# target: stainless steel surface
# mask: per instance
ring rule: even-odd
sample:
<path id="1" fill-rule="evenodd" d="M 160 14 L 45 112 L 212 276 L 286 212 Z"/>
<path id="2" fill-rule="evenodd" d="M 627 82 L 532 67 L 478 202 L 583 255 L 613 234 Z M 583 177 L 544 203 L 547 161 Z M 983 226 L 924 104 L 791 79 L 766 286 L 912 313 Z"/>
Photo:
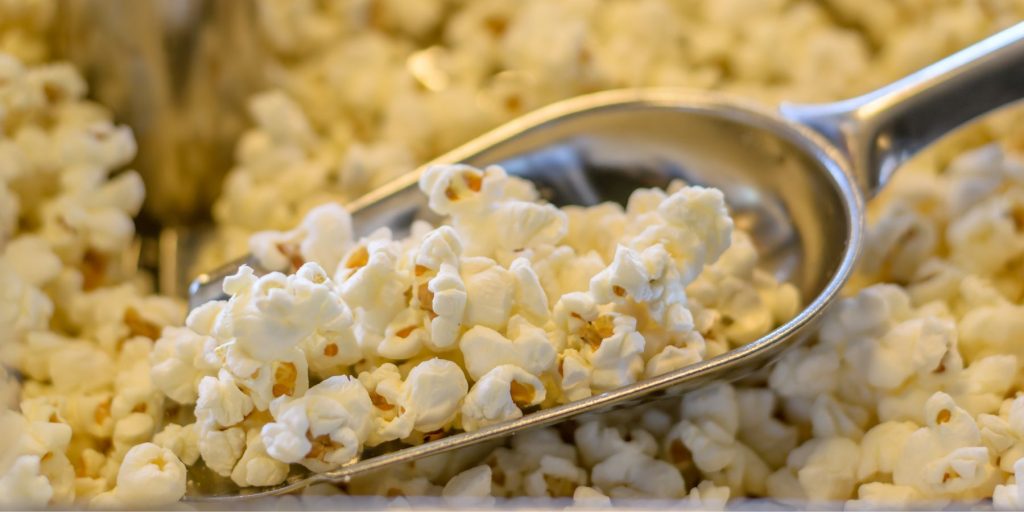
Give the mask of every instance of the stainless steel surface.
<path id="1" fill-rule="evenodd" d="M 1024 88 L 1024 29 L 1018 24 L 891 84 L 864 95 L 835 103 L 816 105 L 783 105 L 780 109 L 785 117 L 812 127 L 824 135 L 848 155 L 861 189 L 870 198 L 890 179 L 899 166 L 922 149 L 959 126 L 977 117 L 1021 99 Z"/>
<path id="2" fill-rule="evenodd" d="M 1019 70 L 1024 64 L 1024 25 L 1020 25 L 863 98 L 876 98 L 812 107 L 788 106 L 786 114 L 811 124 L 814 129 L 738 99 L 714 93 L 665 90 L 610 91 L 564 101 L 513 121 L 439 158 L 435 162 L 464 162 L 479 166 L 501 162 L 513 172 L 536 182 L 555 203 L 624 200 L 636 186 L 663 186 L 676 177 L 722 189 L 739 223 L 749 229 L 764 259 L 763 267 L 798 285 L 807 301 L 805 309 L 761 339 L 701 363 L 580 401 L 528 414 L 519 419 L 395 451 L 371 451 L 349 466 L 321 475 L 296 475 L 280 487 L 250 492 L 249 496 L 288 492 L 319 481 L 344 481 L 353 475 L 505 436 L 527 428 L 555 423 L 579 414 L 625 406 L 680 393 L 716 379 L 734 379 L 771 361 L 789 346 L 806 336 L 851 274 L 863 237 L 863 193 L 883 184 L 897 164 L 963 121 L 1024 96 Z M 419 170 L 401 178 L 349 205 L 361 234 L 383 225 L 401 228 L 425 213 L 425 200 L 416 188 Z M 1005 79 L 998 98 L 973 103 L 971 108 L 949 107 L 940 100 L 962 85 Z M 220 490 L 196 485 L 189 494 L 215 500 L 235 500 L 236 496 L 211 496 Z M 216 285 L 220 275 L 211 274 L 197 284 L 197 292 Z"/>
<path id="3" fill-rule="evenodd" d="M 133 165 L 138 169 L 149 191 L 143 212 L 146 222 L 164 227 L 192 223 L 210 214 L 212 202 L 219 194 L 222 177 L 231 168 L 234 145 L 248 123 L 244 101 L 264 85 L 263 74 L 268 52 L 257 31 L 255 2 L 204 0 L 61 0 L 53 43 L 60 57 L 74 63 L 88 81 L 92 97 L 113 111 L 118 121 L 132 127 L 140 150 Z"/>

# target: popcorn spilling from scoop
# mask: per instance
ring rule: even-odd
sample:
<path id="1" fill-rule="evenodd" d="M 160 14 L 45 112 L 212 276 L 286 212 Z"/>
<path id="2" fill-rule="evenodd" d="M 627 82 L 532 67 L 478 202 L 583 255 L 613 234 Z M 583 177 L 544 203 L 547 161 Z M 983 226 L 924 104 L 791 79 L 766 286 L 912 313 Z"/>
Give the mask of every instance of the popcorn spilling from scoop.
<path id="1" fill-rule="evenodd" d="M 332 470 L 359 456 L 363 448 L 394 440 L 416 444 L 459 430 L 471 431 L 517 418 L 534 409 L 577 400 L 704 359 L 709 342 L 724 349 L 747 340 L 724 336 L 714 290 L 702 290 L 707 305 L 688 297 L 687 287 L 707 270 L 738 279 L 760 278 L 762 291 L 749 284 L 748 307 L 764 310 L 768 318 L 752 336 L 756 338 L 796 312 L 798 301 L 793 285 L 779 284 L 755 268 L 757 256 L 746 237 L 730 256 L 733 224 L 719 190 L 675 184 L 668 191 L 638 190 L 625 209 L 609 205 L 574 210 L 573 216 L 539 200 L 532 186 L 496 167 L 478 169 L 463 165 L 436 165 L 425 171 L 418 183 L 434 213 L 448 217 L 438 228 L 420 222 L 406 239 L 396 238 L 386 227 L 354 240 L 347 211 L 336 206 L 317 207 L 295 231 L 263 233 L 253 238 L 254 257 L 271 273 L 258 277 L 246 266 L 223 282 L 227 300 L 206 304 L 191 313 L 184 329 L 168 328 L 151 357 L 154 379 L 171 398 L 194 408 L 198 439 L 233 435 L 235 450 L 208 450 L 214 459 L 205 463 L 223 475 L 249 474 L 247 453 L 286 464 L 301 464 L 314 471 Z M 613 258 L 573 243 L 571 222 L 589 222 L 590 212 L 620 218 L 621 231 Z M 544 287 L 538 273 L 554 257 L 573 267 L 573 258 L 599 262 L 570 284 Z M 264 470 L 256 480 L 272 485 L 283 481 L 288 472 Z M 780 307 L 761 297 L 788 296 L 790 304 Z M 716 263 L 741 259 L 750 263 L 740 270 Z M 693 309 L 710 316 L 698 330 Z"/>

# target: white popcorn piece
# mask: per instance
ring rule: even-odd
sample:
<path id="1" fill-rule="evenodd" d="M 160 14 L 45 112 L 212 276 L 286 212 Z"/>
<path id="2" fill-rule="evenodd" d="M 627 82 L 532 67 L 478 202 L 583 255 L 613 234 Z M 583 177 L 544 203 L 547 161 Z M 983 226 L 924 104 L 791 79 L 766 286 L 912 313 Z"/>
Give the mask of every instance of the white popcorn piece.
<path id="1" fill-rule="evenodd" d="M 665 241 L 664 247 L 674 260 L 681 279 L 684 284 L 691 282 L 700 272 L 706 264 L 712 264 L 730 245 L 733 223 L 728 214 L 722 193 L 718 190 L 699 187 L 684 187 L 661 202 L 656 211 L 648 214 L 650 222 L 637 225 L 643 227 L 628 244 L 633 249 L 642 250 Z M 646 216 L 639 216 L 638 220 L 647 220 Z"/>
<path id="2" fill-rule="evenodd" d="M 813 433 L 815 437 L 823 438 L 836 437 L 845 437 L 858 440 L 864 435 L 865 428 L 870 419 L 870 411 L 856 405 L 842 402 L 829 395 L 820 395 L 815 399 L 810 411 Z"/>
<path id="3" fill-rule="evenodd" d="M 221 370 L 217 377 L 205 377 L 200 381 L 195 411 L 196 417 L 203 421 L 212 421 L 222 428 L 230 427 L 241 422 L 254 408 L 252 399 L 240 389 L 234 378 L 228 370 Z"/>
<path id="4" fill-rule="evenodd" d="M 305 354 L 296 347 L 287 353 L 283 359 L 269 362 L 260 361 L 252 358 L 234 341 L 217 347 L 218 358 L 223 362 L 224 367 L 240 388 L 244 386 L 246 396 L 251 399 L 254 409 L 261 411 L 267 410 L 274 399 L 284 396 L 293 397 L 303 396 L 309 386 L 309 375 Z"/>
<path id="5" fill-rule="evenodd" d="M 610 498 L 600 491 L 592 487 L 584 486 L 579 486 L 574 491 L 572 496 L 574 507 L 587 509 L 596 508 L 608 508 L 612 506 Z"/>
<path id="6" fill-rule="evenodd" d="M 961 497 L 966 498 L 988 494 L 994 488 L 996 472 L 990 461 L 987 449 L 983 446 L 980 432 L 973 418 L 955 404 L 951 397 L 943 393 L 937 393 L 927 400 L 925 407 L 926 424 L 908 437 L 900 456 L 893 468 L 893 484 L 910 486 L 928 495 L 948 498 Z"/>
<path id="7" fill-rule="evenodd" d="M 440 271 L 442 265 L 446 264 L 457 267 L 463 250 L 459 235 L 452 226 L 440 226 L 425 235 L 415 253 L 414 264 L 429 270 Z"/>
<path id="8" fill-rule="evenodd" d="M 56 390 L 66 393 L 95 391 L 111 385 L 115 374 L 114 363 L 108 354 L 95 345 L 87 341 L 75 341 L 65 345 L 50 357 L 48 373 L 52 380 Z"/>
<path id="9" fill-rule="evenodd" d="M 608 493 L 613 498 L 651 497 L 663 499 L 681 498 L 685 494 L 685 485 L 682 477 L 675 467 L 665 462 L 652 458 L 644 453 L 632 450 L 626 450 L 611 456 L 594 467 L 591 475 L 594 485 Z"/>
<path id="10" fill-rule="evenodd" d="M 127 416 L 116 421 L 111 438 L 113 442 L 114 453 L 119 456 L 124 454 L 133 447 L 152 438 L 155 428 L 155 422 L 151 416 L 143 413 L 132 413 Z"/>
<path id="11" fill-rule="evenodd" d="M 372 396 L 378 418 L 375 422 L 374 443 L 408 437 L 414 430 L 425 433 L 431 433 L 448 427 L 454 421 L 469 387 L 462 369 L 456 364 L 447 360 L 435 358 L 417 364 L 402 382 L 397 370 L 393 367 L 380 376 L 367 376 L 361 379 L 366 384 L 373 380 L 378 380 L 371 392 L 377 396 Z M 397 416 L 391 416 L 393 408 L 397 410 Z M 387 414 L 381 415 L 381 410 Z"/>
<path id="12" fill-rule="evenodd" d="M 184 464 L 169 450 L 150 443 L 142 443 L 131 448 L 125 456 L 117 475 L 117 486 L 111 491 L 113 502 L 117 504 L 117 508 L 128 507 L 142 507 L 158 505 L 167 505 L 177 502 L 184 496 L 186 488 L 186 469 Z M 100 498 L 103 506 L 111 504 Z"/>
<path id="13" fill-rule="evenodd" d="M 492 424 L 521 417 L 523 413 L 521 409 L 540 404 L 546 398 L 546 390 L 543 384 L 537 377 L 521 368 L 510 364 L 504 364 L 494 368 L 479 378 L 467 394 L 461 410 L 462 426 L 467 431 L 473 431 Z"/>
<path id="14" fill-rule="evenodd" d="M 1023 361 L 1024 353 L 1017 344 L 1013 342 L 1018 334 L 1024 332 L 1024 321 L 1021 315 L 1023 308 L 1019 306 L 1008 304 L 989 305 L 972 309 L 965 314 L 958 325 L 959 339 L 959 345 L 964 358 L 969 361 L 981 358 L 988 355 L 1009 354 L 1015 355 L 1019 361 Z"/>
<path id="15" fill-rule="evenodd" d="M 225 430 L 221 430 L 209 425 L 201 425 L 199 429 L 199 451 L 203 460 L 210 469 L 222 476 L 229 477 L 236 463 L 242 455 L 246 445 L 246 433 L 242 428 L 234 427 Z"/>
<path id="16" fill-rule="evenodd" d="M 199 430 L 196 423 L 192 423 L 184 426 L 172 423 L 166 425 L 161 431 L 154 436 L 153 443 L 161 447 L 169 450 L 183 463 L 187 466 L 193 465 L 199 457 Z"/>
<path id="17" fill-rule="evenodd" d="M 344 300 L 353 310 L 357 323 L 362 324 L 365 332 L 382 334 L 387 325 L 408 303 L 404 295 L 411 284 L 408 274 L 398 271 L 399 245 L 391 240 L 391 233 L 385 228 L 375 232 L 369 237 L 359 242 L 343 259 L 335 276 Z M 364 340 L 359 340 L 365 352 L 368 348 Z"/>
<path id="18" fill-rule="evenodd" d="M 627 451 L 637 451 L 652 456 L 658 451 L 657 442 L 651 434 L 642 429 L 634 428 L 627 431 L 610 426 L 603 425 L 600 421 L 593 420 L 581 424 L 575 432 L 575 439 L 581 460 L 585 466 L 590 468 L 616 454 Z"/>
<path id="19" fill-rule="evenodd" d="M 485 506 L 494 502 L 491 496 L 492 480 L 492 472 L 490 467 L 486 465 L 481 465 L 466 470 L 453 477 L 445 484 L 441 494 L 445 499 L 459 505 L 471 504 Z"/>
<path id="20" fill-rule="evenodd" d="M 910 317 L 912 312 L 910 300 L 905 291 L 898 286 L 882 284 L 869 287 L 862 290 L 855 296 L 840 300 L 835 309 L 823 319 L 820 337 L 825 344 L 843 345 L 847 342 L 864 337 L 879 337 L 890 329 L 892 325 Z"/>
<path id="21" fill-rule="evenodd" d="M 993 505 L 996 510 L 1018 510 L 1024 502 L 1024 489 L 1021 488 L 1024 483 L 1024 458 L 1016 460 L 1013 467 L 1014 475 L 1014 481 L 998 485 L 993 489 Z"/>
<path id="22" fill-rule="evenodd" d="M 310 210 L 299 225 L 293 230 L 285 232 L 276 232 L 272 231 L 257 233 L 250 238 L 250 250 L 263 269 L 274 271 L 296 270 L 307 262 L 315 262 L 322 268 L 330 272 L 334 271 L 353 242 L 353 230 L 351 216 L 345 208 L 336 203 L 329 203 Z"/>
<path id="23" fill-rule="evenodd" d="M 561 377 L 559 387 L 562 394 L 560 401 L 569 402 L 590 397 L 593 392 L 591 388 L 593 369 L 589 362 L 575 349 L 567 349 L 559 355 L 558 372 Z"/>
<path id="24" fill-rule="evenodd" d="M 428 196 L 430 209 L 441 215 L 468 215 L 484 213 L 489 204 L 499 200 L 502 194 L 502 186 L 506 178 L 505 171 L 495 165 L 482 171 L 465 165 L 437 165 L 427 168 L 419 182 L 420 189 Z"/>
<path id="25" fill-rule="evenodd" d="M 515 308 L 517 313 L 525 318 L 534 325 L 543 325 L 549 320 L 550 310 L 546 294 L 541 284 L 538 276 L 527 259 L 519 257 L 512 261 L 509 268 L 515 282 Z"/>
<path id="26" fill-rule="evenodd" d="M 768 464 L 773 467 L 778 467 L 784 464 L 788 453 L 796 447 L 798 435 L 796 427 L 788 424 L 776 417 L 777 407 L 776 395 L 770 390 L 755 388 L 741 388 L 735 390 L 737 407 L 739 412 L 739 427 L 736 438 L 752 449 Z"/>
<path id="27" fill-rule="evenodd" d="M 181 404 L 190 404 L 195 402 L 198 397 L 199 384 L 203 378 L 209 376 L 216 367 L 205 360 L 204 356 L 212 351 L 216 345 L 216 340 L 209 336 L 202 335 L 190 328 L 166 327 L 156 342 L 150 355 L 151 375 L 153 384 L 171 399 Z"/>
<path id="28" fill-rule="evenodd" d="M 699 348 L 689 346 L 683 347 L 678 347 L 670 345 L 665 347 L 662 351 L 650 358 L 645 365 L 644 376 L 648 378 L 663 374 L 686 367 L 701 361 L 704 359 L 702 352 Z"/>
<path id="29" fill-rule="evenodd" d="M 370 416 L 372 404 L 366 389 L 356 379 L 346 376 L 336 376 L 323 381 L 310 389 L 303 397 L 295 399 L 280 398 L 271 403 L 271 412 L 275 421 L 262 427 L 262 443 L 267 453 L 276 460 L 286 463 L 299 462 L 316 471 L 325 471 L 339 466 L 352 460 L 359 452 L 369 436 L 372 425 Z M 249 473 L 241 473 L 239 478 L 274 478 L 282 472 L 269 470 L 273 467 L 267 467 L 268 474 L 245 476 Z M 255 458 L 263 448 L 250 443 Z"/>
<path id="30" fill-rule="evenodd" d="M 344 318 L 346 308 L 322 268 L 314 263 L 306 263 L 297 273 L 287 277 L 277 273 L 272 273 L 255 279 L 250 268 L 243 266 L 236 275 L 225 281 L 225 291 L 233 295 L 223 314 L 230 314 L 232 331 L 238 345 L 253 358 L 264 361 L 283 359 L 296 349 L 297 345 L 322 325 L 329 325 L 340 317 Z"/>
<path id="31" fill-rule="evenodd" d="M 844 510 L 876 510 L 880 508 L 906 508 L 919 504 L 923 497 L 914 487 L 901 486 L 880 482 L 869 482 L 859 486 L 857 492 L 857 499 L 845 502 Z"/>
<path id="32" fill-rule="evenodd" d="M 868 430 L 861 441 L 861 453 L 860 462 L 857 472 L 857 478 L 862 481 L 875 477 L 891 477 L 892 473 L 903 450 L 905 443 L 912 433 L 917 430 L 918 426 L 911 422 L 902 422 L 891 421 L 881 423 Z"/>
<path id="33" fill-rule="evenodd" d="M 526 495 L 536 497 L 567 497 L 572 496 L 576 488 L 587 483 L 588 479 L 587 471 L 579 467 L 572 461 L 564 458 L 547 455 L 543 455 L 540 459 L 538 468 L 525 476 L 524 483 L 524 488 Z"/>
<path id="34" fill-rule="evenodd" d="M 570 346 L 577 349 L 593 368 L 591 376 L 591 387 L 595 392 L 613 389 L 636 382 L 644 370 L 643 354 L 645 343 L 643 335 L 636 331 L 637 320 L 630 316 L 613 313 L 604 313 L 583 322 L 577 329 L 570 341 Z M 580 324 L 579 318 L 573 318 L 569 324 Z"/>
<path id="35" fill-rule="evenodd" d="M 838 385 L 837 373 L 840 367 L 840 359 L 838 354 L 830 347 L 822 345 L 811 347 L 797 347 L 783 355 L 772 369 L 769 379 L 769 385 L 771 389 L 783 397 L 814 397 L 818 395 L 831 393 Z"/>
<path id="36" fill-rule="evenodd" d="M 478 380 L 499 365 L 512 365 L 518 367 L 535 376 L 539 376 L 552 369 L 556 361 L 556 353 L 544 330 L 530 324 L 525 318 L 517 316 L 509 320 L 508 331 L 510 339 L 491 329 L 478 325 L 465 332 L 460 339 L 459 346 L 464 358 L 467 371 L 471 378 Z"/>
<path id="37" fill-rule="evenodd" d="M 429 333 L 425 327 L 426 315 L 420 309 L 406 309 L 397 315 L 386 328 L 382 339 L 377 348 L 377 352 L 380 356 L 388 359 L 399 360 L 409 359 L 420 353 L 429 337 Z"/>
<path id="38" fill-rule="evenodd" d="M 429 322 L 430 334 L 423 342 L 434 351 L 445 351 L 455 346 L 461 332 L 468 299 L 467 291 L 461 276 L 453 265 L 442 264 L 436 276 L 431 279 L 427 287 L 429 293 L 430 301 L 428 314 L 435 315 Z"/>
<path id="39" fill-rule="evenodd" d="M 953 322 L 930 318 L 921 318 L 908 320 L 898 324 L 878 339 L 860 338 L 849 347 L 845 357 L 862 373 L 873 386 L 882 389 L 896 389 L 913 376 L 933 373 L 941 369 L 963 363 L 950 361 L 959 358 L 956 348 L 957 333 Z"/>
<path id="40" fill-rule="evenodd" d="M 47 477 L 40 473 L 40 457 L 32 455 L 22 455 L 13 460 L 0 479 L 0 503 L 5 507 L 45 507 L 50 501 L 54 492 Z"/>
<path id="41" fill-rule="evenodd" d="M 246 449 L 232 471 L 231 478 L 234 483 L 240 486 L 270 486 L 282 483 L 287 477 L 289 473 L 289 466 L 269 456 L 264 445 L 260 431 L 256 429 L 247 431 Z"/>
<path id="42" fill-rule="evenodd" d="M 6 265 L 0 264 L 0 288 L 4 291 L 0 297 L 0 324 L 5 332 L 11 333 L 14 340 L 21 339 L 28 331 L 45 330 L 54 311 L 53 302 L 38 289 L 26 283 Z"/>
<path id="43" fill-rule="evenodd" d="M 845 438 L 835 437 L 833 438 L 816 438 L 804 443 L 788 456 L 786 468 L 795 476 L 795 482 L 799 487 L 802 496 L 814 501 L 837 500 L 846 500 L 852 497 L 857 481 L 856 473 L 859 460 L 859 448 L 855 442 Z M 778 491 L 773 490 L 773 484 L 769 481 L 768 488 L 771 495 L 779 495 Z"/>
<path id="44" fill-rule="evenodd" d="M 883 281 L 907 282 L 928 257 L 934 253 L 938 239 L 937 226 L 927 217 L 903 202 L 893 202 L 881 217 L 874 222 L 867 232 L 865 247 L 871 247 L 865 252 L 861 270 L 868 275 L 877 276 Z"/>
<path id="45" fill-rule="evenodd" d="M 4 266 L 14 272 L 22 279 L 31 286 L 40 287 L 56 278 L 62 268 L 62 263 L 58 256 L 53 252 L 45 239 L 36 235 L 22 235 L 11 240 L 5 244 L 0 244 L 0 266 Z"/>
<path id="46" fill-rule="evenodd" d="M 492 260 L 483 257 L 479 258 L 464 259 L 462 263 L 462 276 L 466 290 L 466 303 L 464 315 L 464 322 L 469 325 L 478 325 L 500 331 L 504 330 L 511 315 L 515 294 L 515 282 L 512 274 Z"/>

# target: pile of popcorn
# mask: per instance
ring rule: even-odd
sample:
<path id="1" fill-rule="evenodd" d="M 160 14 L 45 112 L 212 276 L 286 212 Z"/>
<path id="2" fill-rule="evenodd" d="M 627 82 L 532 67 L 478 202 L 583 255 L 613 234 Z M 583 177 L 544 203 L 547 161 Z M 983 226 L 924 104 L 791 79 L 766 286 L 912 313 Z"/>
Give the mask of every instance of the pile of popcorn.
<path id="1" fill-rule="evenodd" d="M 797 289 L 756 268 L 758 257 L 748 234 L 734 230 L 720 190 L 674 185 L 668 193 L 655 189 L 635 190 L 625 208 L 613 203 L 561 209 L 539 202 L 534 187 L 494 166 L 482 171 L 462 164 L 429 167 L 418 182 L 433 211 L 447 219 L 439 228 L 418 220 L 407 239 L 395 239 L 387 227 L 354 241 L 350 214 L 337 204 L 318 207 L 294 231 L 261 233 L 252 239 L 252 250 L 262 267 L 277 271 L 258 277 L 245 265 L 223 283 L 229 299 L 207 303 L 190 312 L 184 328 L 166 328 L 150 356 L 153 384 L 179 405 L 194 407 L 195 422 L 156 436 L 191 465 L 198 454 L 209 469 L 244 487 L 281 484 L 295 462 L 317 472 L 335 469 L 359 456 L 363 447 L 396 440 L 414 444 L 438 438 L 455 429 L 470 431 L 523 416 L 523 410 L 571 402 L 684 367 L 756 339 L 798 312 Z"/>
<path id="2" fill-rule="evenodd" d="M 153 480 L 152 461 L 166 461 L 164 479 L 176 470 L 184 478 L 184 466 L 147 445 L 163 421 L 165 400 L 150 378 L 149 355 L 164 326 L 180 324 L 186 311 L 181 301 L 152 295 L 145 278 L 133 269 L 133 219 L 142 204 L 144 192 L 141 176 L 123 166 L 135 157 L 136 145 L 130 129 L 113 123 L 108 110 L 85 99 L 86 85 L 76 71 L 64 63 L 28 67 L 12 55 L 0 54 L 0 351 L 3 366 L 0 376 L 0 507 L 83 504 L 117 484 L 125 503 L 175 500 L 182 492 Z"/>
<path id="3" fill-rule="evenodd" d="M 255 127 L 238 143 L 238 162 L 214 211 L 220 237 L 209 262 L 251 249 L 272 273 L 260 277 L 244 268 L 225 284 L 230 298 L 187 313 L 180 301 L 151 294 L 150 279 L 134 270 L 133 219 L 144 198 L 141 179 L 124 166 L 135 156 L 134 138 L 101 106 L 87 100 L 83 79 L 66 64 L 49 64 L 45 38 L 56 4 L 43 0 L 0 0 L 0 486 L 0 507 L 56 506 L 147 507 L 171 504 L 184 496 L 188 477 L 208 470 L 243 486 L 280 483 L 297 463 L 318 472 L 346 463 L 366 447 L 393 440 L 416 444 L 459 429 L 472 430 L 690 364 L 756 338 L 793 314 L 799 303 L 795 290 L 756 270 L 757 256 L 746 233 L 733 229 L 719 193 L 697 187 L 637 191 L 626 206 L 557 209 L 539 202 L 530 186 L 495 169 L 436 166 L 420 182 L 433 210 L 451 219 L 446 226 L 414 225 L 406 239 L 382 230 L 355 241 L 349 217 L 335 202 L 348 200 L 504 120 L 560 98 L 604 88 L 640 85 L 687 85 L 740 93 L 767 101 L 837 99 L 886 82 L 1024 17 L 1020 2 L 797 0 L 626 1 L 260 0 L 261 29 L 278 55 L 267 71 L 277 89 L 252 98 Z M 748 380 L 708 386 L 677 401 L 596 416 L 388 469 L 341 485 L 319 484 L 281 502 L 334 508 L 353 495 L 371 495 L 383 505 L 405 505 L 427 497 L 485 507 L 498 498 L 559 498 L 589 508 L 662 498 L 677 507 L 721 508 L 729 501 L 764 498 L 798 504 L 834 502 L 851 509 L 983 504 L 1013 510 L 1024 506 L 1024 394 L 1020 394 L 1024 328 L 1024 135 L 1011 115 L 966 131 L 907 167 L 871 205 L 866 251 L 857 275 L 812 340 Z M 514 226 L 509 236 L 495 238 L 496 224 Z"/>

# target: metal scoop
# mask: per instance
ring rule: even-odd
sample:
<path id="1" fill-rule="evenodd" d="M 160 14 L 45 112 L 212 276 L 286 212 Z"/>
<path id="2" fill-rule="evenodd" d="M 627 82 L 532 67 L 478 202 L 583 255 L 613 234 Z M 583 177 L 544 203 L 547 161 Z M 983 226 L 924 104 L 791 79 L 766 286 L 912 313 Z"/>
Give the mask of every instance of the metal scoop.
<path id="1" fill-rule="evenodd" d="M 807 336 L 850 276 L 863 241 L 864 203 L 888 181 L 900 164 L 931 143 L 967 121 L 1024 97 L 1024 26 L 1017 25 L 877 91 L 852 99 L 823 105 L 783 105 L 778 113 L 724 94 L 670 90 L 626 90 L 597 93 L 560 102 L 510 122 L 436 159 L 433 163 L 501 164 L 512 174 L 534 181 L 546 199 L 556 204 L 594 204 L 606 200 L 623 201 L 637 187 L 665 186 L 674 179 L 720 188 L 724 192 L 738 225 L 752 233 L 766 269 L 798 286 L 808 304 L 795 317 L 758 340 L 712 359 L 583 400 L 526 414 L 522 418 L 410 447 L 368 449 L 357 462 L 324 474 L 296 475 L 277 488 L 255 490 L 249 496 L 290 492 L 320 481 L 346 482 L 353 475 L 506 436 L 527 428 L 549 425 L 580 414 L 644 402 L 685 391 L 719 379 L 733 379 L 769 363 L 795 342 Z M 432 218 L 416 185 L 422 167 L 349 205 L 360 236 L 384 225 L 402 233 L 415 218 Z M 195 280 L 191 292 L 191 307 L 220 295 L 220 280 L 238 267 L 236 263 Z M 195 484 L 189 495 L 212 499 L 236 499 L 238 489 Z M 232 498 L 211 495 L 232 492 Z"/>

